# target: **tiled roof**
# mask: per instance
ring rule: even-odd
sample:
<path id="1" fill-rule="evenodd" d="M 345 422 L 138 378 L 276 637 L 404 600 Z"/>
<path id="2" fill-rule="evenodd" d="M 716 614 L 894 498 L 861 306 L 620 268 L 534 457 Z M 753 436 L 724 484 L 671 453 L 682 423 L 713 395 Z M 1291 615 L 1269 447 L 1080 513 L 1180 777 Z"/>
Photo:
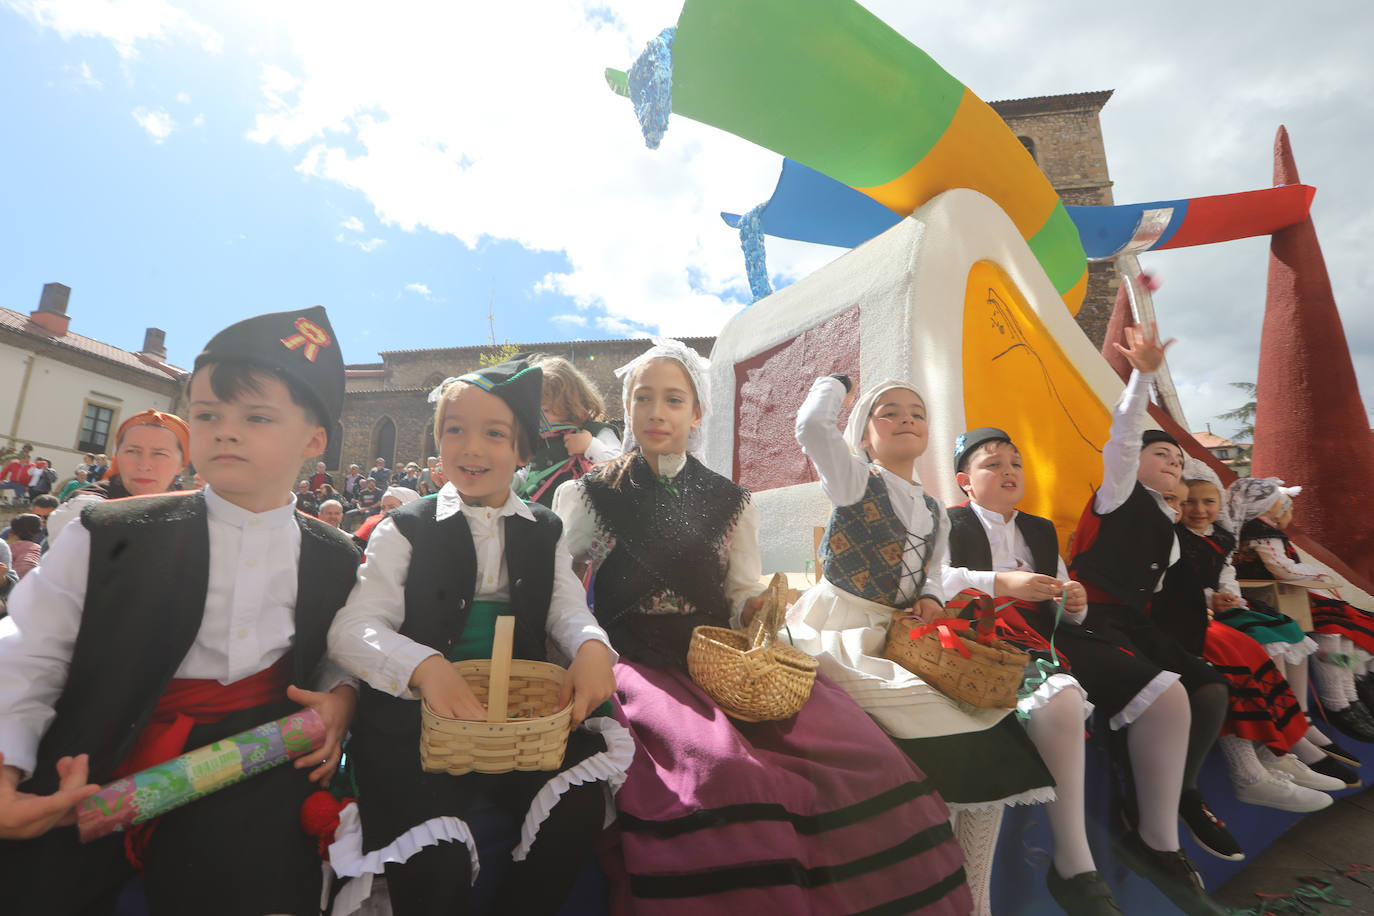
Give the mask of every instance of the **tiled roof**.
<path id="1" fill-rule="evenodd" d="M 1194 432 L 1191 434 L 1197 442 L 1205 448 L 1209 449 L 1221 447 L 1232 447 L 1238 444 L 1235 442 L 1215 435 L 1208 431 Z"/>
<path id="2" fill-rule="evenodd" d="M 186 370 L 136 354 L 70 331 L 62 336 L 52 336 L 42 328 L 30 321 L 27 315 L 0 306 L 0 328 L 96 357 L 161 379 L 178 378 L 185 374 Z"/>

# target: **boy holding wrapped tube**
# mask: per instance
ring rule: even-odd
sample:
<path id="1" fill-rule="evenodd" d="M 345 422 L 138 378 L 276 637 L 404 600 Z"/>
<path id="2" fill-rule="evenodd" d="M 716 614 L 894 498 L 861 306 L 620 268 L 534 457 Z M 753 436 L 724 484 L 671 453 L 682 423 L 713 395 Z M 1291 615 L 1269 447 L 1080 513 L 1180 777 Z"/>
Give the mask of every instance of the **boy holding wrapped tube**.
<path id="1" fill-rule="evenodd" d="M 290 492 L 301 462 L 322 452 L 342 406 L 344 365 L 323 307 L 251 317 L 218 333 L 197 358 L 188 386 L 192 461 L 207 485 L 204 490 L 113 501 L 91 507 L 10 599 L 17 630 L 0 637 L 0 836 L 34 838 L 0 843 L 0 872 L 12 914 L 109 911 L 127 879 L 140 870 L 151 913 L 317 913 L 321 874 L 315 843 L 298 828 L 300 801 L 333 773 L 356 700 L 354 682 L 325 659 L 326 631 L 353 584 L 358 555 L 345 534 L 297 512 Z M 326 725 L 323 745 L 296 761 L 221 790 L 132 831 L 79 845 L 66 803 L 79 801 L 101 784 L 285 715 L 303 705 L 314 709 Z M 245 878 L 226 887 L 226 874 Z"/>

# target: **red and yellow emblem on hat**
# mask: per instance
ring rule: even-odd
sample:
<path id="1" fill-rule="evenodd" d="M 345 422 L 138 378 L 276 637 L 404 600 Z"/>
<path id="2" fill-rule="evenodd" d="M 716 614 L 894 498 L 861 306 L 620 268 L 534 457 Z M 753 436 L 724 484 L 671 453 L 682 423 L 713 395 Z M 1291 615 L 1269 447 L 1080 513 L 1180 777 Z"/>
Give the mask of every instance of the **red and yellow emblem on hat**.
<path id="1" fill-rule="evenodd" d="M 294 324 L 297 333 L 280 340 L 287 348 L 293 350 L 304 347 L 303 354 L 309 361 L 314 362 L 321 348 L 330 345 L 332 341 L 328 333 L 316 324 L 305 317 L 298 317 Z"/>

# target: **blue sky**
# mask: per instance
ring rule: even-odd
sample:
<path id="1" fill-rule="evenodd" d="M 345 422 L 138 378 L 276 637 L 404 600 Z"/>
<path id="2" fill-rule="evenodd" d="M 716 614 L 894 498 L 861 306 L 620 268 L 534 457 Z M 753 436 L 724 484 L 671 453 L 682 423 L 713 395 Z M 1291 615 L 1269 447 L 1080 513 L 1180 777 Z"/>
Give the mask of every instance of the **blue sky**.
<path id="1" fill-rule="evenodd" d="M 277 0 L 0 0 L 0 97 L 4 113 L 0 305 L 28 313 L 46 281 L 71 285 L 73 330 L 134 350 L 148 325 L 165 328 L 171 360 L 186 366 L 212 332 L 251 313 L 320 303 L 328 306 L 348 362 L 370 362 L 380 350 L 486 343 L 491 302 L 497 340 L 525 342 L 659 333 L 714 334 L 748 296 L 737 237 L 715 215 L 742 211 L 770 195 L 779 158 L 736 138 L 676 117 L 660 150 L 645 150 L 628 106 L 603 88 L 602 67 L 626 64 L 680 10 L 680 0 L 547 0 L 518 4 Z M 1374 139 L 1368 48 L 1374 45 L 1374 13 L 1357 4 L 1315 5 L 1293 18 L 1290 4 L 1164 0 L 1122 18 L 1088 1 L 953 3 L 928 0 L 869 0 L 868 6 L 987 100 L 1115 88 L 1102 120 L 1117 202 L 1223 193 L 1267 186 L 1274 129 L 1287 123 L 1304 181 L 1319 187 L 1313 212 L 1361 379 L 1374 379 L 1374 274 L 1366 250 L 1374 231 L 1374 174 L 1366 160 Z M 1239 400 L 1229 381 L 1254 379 L 1268 255 L 1265 239 L 1145 257 L 1165 283 L 1155 302 L 1165 331 L 1181 338 L 1169 360 L 1194 429 Z M 769 264 L 776 286 L 798 279 L 841 254 L 833 249 L 769 241 Z"/>

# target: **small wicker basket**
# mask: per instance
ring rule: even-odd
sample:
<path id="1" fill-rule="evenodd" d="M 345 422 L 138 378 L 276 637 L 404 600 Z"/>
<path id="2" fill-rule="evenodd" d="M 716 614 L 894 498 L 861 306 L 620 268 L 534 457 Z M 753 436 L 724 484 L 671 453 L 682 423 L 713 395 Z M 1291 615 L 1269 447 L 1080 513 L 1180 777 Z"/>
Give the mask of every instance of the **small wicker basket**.
<path id="1" fill-rule="evenodd" d="M 883 656 L 902 666 L 948 696 L 975 706 L 989 708 L 1013 708 L 1017 705 L 1018 691 L 1023 681 L 1025 667 L 1030 661 L 1030 656 L 1004 641 L 996 639 L 985 645 L 958 629 L 949 631 L 968 651 L 967 657 L 956 648 L 946 648 L 941 641 L 941 634 L 933 629 L 913 639 L 909 624 L 921 622 L 914 617 L 900 617 L 892 622 Z"/>
<path id="2" fill-rule="evenodd" d="M 492 660 L 468 660 L 452 663 L 488 710 L 487 722 L 448 718 L 436 714 L 422 700 L 420 758 L 424 772 L 462 775 L 471 772 L 496 774 L 514 771 L 554 770 L 561 766 L 571 728 L 572 703 L 558 710 L 557 703 L 566 672 L 559 665 L 512 659 L 514 617 L 501 615 L 497 618 Z"/>
<path id="3" fill-rule="evenodd" d="M 767 591 L 764 605 L 755 615 L 748 634 L 727 628 L 700 626 L 693 631 L 687 655 L 688 669 L 694 681 L 731 717 L 746 722 L 773 721 L 789 718 L 799 712 L 809 698 L 818 667 L 816 659 L 786 643 L 776 641 L 785 611 L 786 577 L 776 573 Z"/>

